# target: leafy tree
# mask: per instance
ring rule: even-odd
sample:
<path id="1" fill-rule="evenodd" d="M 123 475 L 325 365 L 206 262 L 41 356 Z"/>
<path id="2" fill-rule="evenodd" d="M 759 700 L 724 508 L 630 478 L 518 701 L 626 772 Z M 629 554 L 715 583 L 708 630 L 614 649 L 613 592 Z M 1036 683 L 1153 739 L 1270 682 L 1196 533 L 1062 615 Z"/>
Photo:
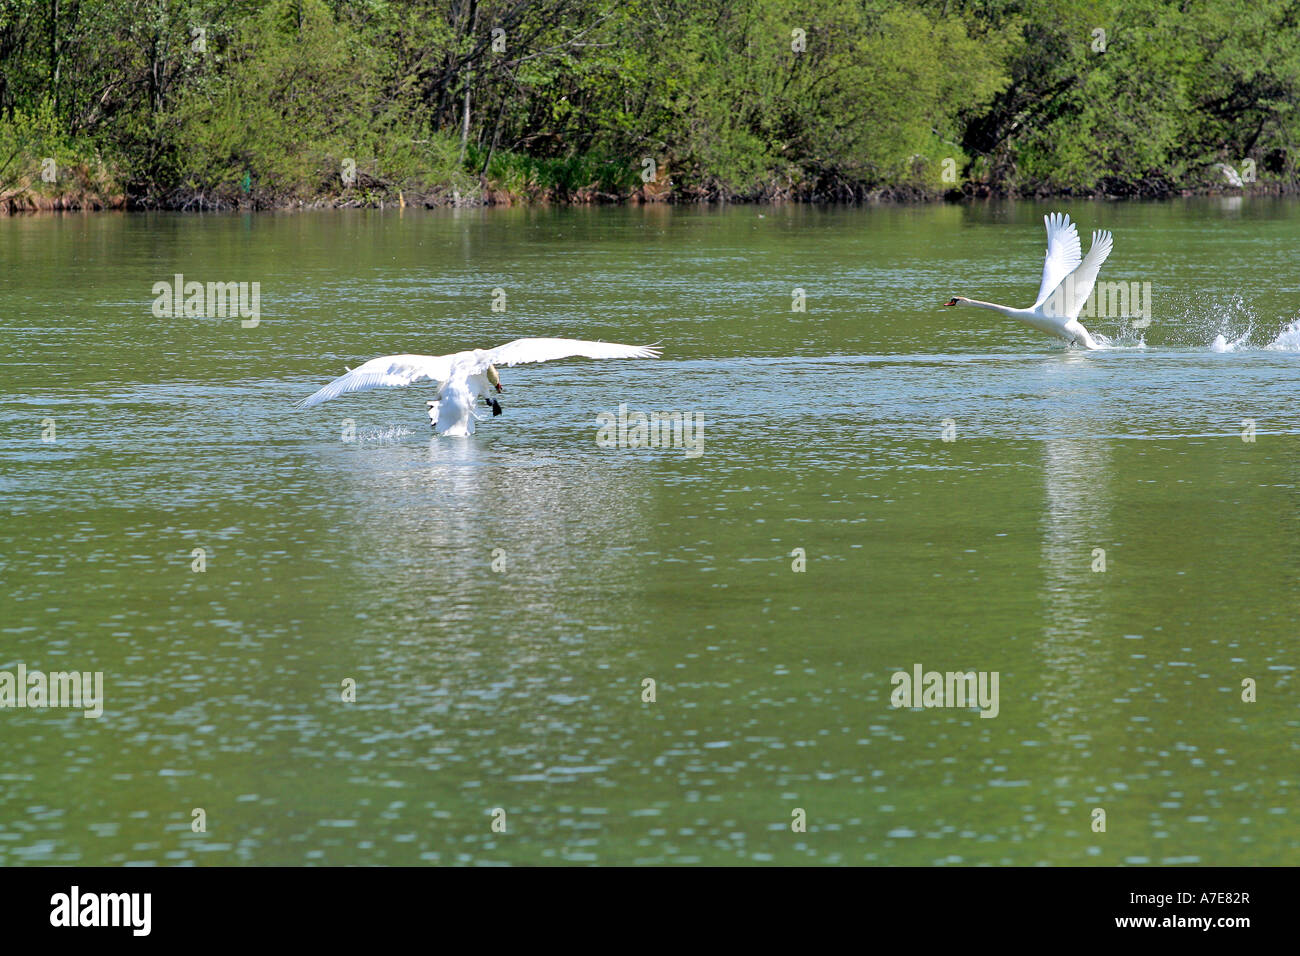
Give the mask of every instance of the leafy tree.
<path id="1" fill-rule="evenodd" d="M 442 202 L 449 197 L 595 200 L 650 193 L 678 198 L 850 198 L 951 192 L 1162 194 L 1181 188 L 1225 184 L 1218 163 L 1252 169 L 1269 188 L 1295 188 L 1300 130 L 1300 0 L 284 0 L 0 0 L 0 184 L 4 197 L 85 189 L 128 192 L 133 203 L 184 207 L 288 202 Z M 78 174 L 45 184 L 33 172 L 50 157 Z M 651 158 L 661 178 L 643 189 L 640 172 Z"/>

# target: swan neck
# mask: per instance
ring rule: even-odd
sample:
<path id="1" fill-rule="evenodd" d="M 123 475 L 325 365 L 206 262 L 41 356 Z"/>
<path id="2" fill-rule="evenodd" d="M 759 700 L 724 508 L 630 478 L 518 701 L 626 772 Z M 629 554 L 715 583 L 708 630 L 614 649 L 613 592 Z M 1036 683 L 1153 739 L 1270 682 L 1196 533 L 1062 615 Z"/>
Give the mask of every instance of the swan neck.
<path id="1" fill-rule="evenodd" d="M 979 300 L 967 299 L 965 304 L 982 308 L 998 312 L 1010 316 L 1016 316 L 1022 312 L 1022 310 L 993 303 Z"/>

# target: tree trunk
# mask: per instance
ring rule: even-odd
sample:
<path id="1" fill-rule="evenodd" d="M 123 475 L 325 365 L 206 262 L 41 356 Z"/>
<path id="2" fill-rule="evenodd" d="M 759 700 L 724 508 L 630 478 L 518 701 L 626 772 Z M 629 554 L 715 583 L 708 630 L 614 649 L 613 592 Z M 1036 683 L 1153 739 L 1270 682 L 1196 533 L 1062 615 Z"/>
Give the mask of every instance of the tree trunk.
<path id="1" fill-rule="evenodd" d="M 465 160 L 470 121 L 471 86 L 473 74 L 471 70 L 466 78 L 464 90 L 462 124 L 459 162 L 463 164 Z"/>
<path id="2" fill-rule="evenodd" d="M 506 106 L 507 98 L 503 95 L 494 123 L 493 133 L 481 168 L 479 172 L 479 177 L 482 181 L 499 140 L 501 128 L 501 123 Z"/>
<path id="3" fill-rule="evenodd" d="M 463 164 L 466 156 L 470 122 L 471 89 L 473 80 L 473 69 L 472 64 L 466 72 L 463 83 L 464 87 L 462 115 L 461 141 L 459 162 Z M 467 26 L 467 30 L 462 36 L 472 37 L 477 28 L 478 14 L 478 7 L 477 0 L 470 0 L 468 14 L 462 22 Z"/>
<path id="4" fill-rule="evenodd" d="M 49 56 L 50 62 L 49 66 L 50 90 L 56 114 L 58 110 L 58 84 L 60 64 L 58 31 L 59 27 L 59 0 L 51 0 L 50 45 Z"/>

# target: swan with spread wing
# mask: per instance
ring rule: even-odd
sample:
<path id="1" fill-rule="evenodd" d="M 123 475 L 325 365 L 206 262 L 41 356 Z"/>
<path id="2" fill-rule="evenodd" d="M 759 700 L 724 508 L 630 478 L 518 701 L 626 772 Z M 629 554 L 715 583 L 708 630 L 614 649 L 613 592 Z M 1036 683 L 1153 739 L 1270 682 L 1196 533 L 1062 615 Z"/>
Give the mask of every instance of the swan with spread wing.
<path id="1" fill-rule="evenodd" d="M 438 434 L 450 436 L 473 435 L 478 417 L 476 407 L 480 401 L 491 407 L 493 416 L 502 414 L 501 406 L 494 394 L 504 391 L 497 368 L 574 357 L 601 359 L 639 358 L 658 358 L 660 353 L 657 348 L 559 338 L 522 338 L 492 349 L 477 349 L 439 356 L 406 354 L 375 358 L 337 378 L 298 404 L 298 408 L 309 408 L 341 395 L 384 387 L 401 387 L 425 381 L 439 383 L 436 398 L 427 403 L 432 425 Z"/>
<path id="2" fill-rule="evenodd" d="M 1082 256 L 1077 227 L 1067 214 L 1054 213 L 1044 217 L 1048 240 L 1039 292 L 1033 306 L 1023 309 L 957 296 L 946 302 L 945 306 L 973 306 L 998 312 L 1016 318 L 1045 333 L 1091 350 L 1103 347 L 1077 319 L 1093 290 L 1100 269 L 1114 247 L 1110 231 L 1094 230 L 1088 255 Z"/>

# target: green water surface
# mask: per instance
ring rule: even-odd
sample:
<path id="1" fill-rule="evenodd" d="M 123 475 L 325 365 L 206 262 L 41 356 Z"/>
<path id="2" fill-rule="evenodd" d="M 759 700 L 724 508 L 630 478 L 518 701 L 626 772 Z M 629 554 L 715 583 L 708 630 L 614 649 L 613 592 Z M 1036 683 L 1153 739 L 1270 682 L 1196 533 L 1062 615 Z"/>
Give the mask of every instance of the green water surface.
<path id="1" fill-rule="evenodd" d="M 0 864 L 838 863 L 843 864 L 1286 864 L 1300 860 L 1300 718 L 1295 681 L 1300 620 L 1300 203 L 1244 198 L 1119 205 L 1090 203 L 828 209 L 787 207 L 325 212 L 246 215 L 75 215 L 0 220 L 0 669 L 102 671 L 104 716 L 62 709 L 0 709 Z M 445 353 L 538 334 L 662 345 L 662 360 L 557 363 L 503 369 L 505 413 L 465 440 L 430 435 L 424 386 L 356 394 L 301 412 L 291 406 L 349 366 L 387 353 Z M 1102 279 L 1150 284 L 1151 326 L 1117 315 L 1085 320 L 1114 347 L 1081 353 L 992 312 L 939 308 L 953 294 L 1027 306 L 1038 288 L 1045 212 L 1059 208 L 1117 238 Z M 891 707 L 891 675 L 915 667 L 999 673 L 999 710 Z M 154 283 L 185 279 L 260 283 L 260 320 L 154 315 Z M 619 408 L 700 415 L 703 449 L 601 447 L 596 416 Z"/>

